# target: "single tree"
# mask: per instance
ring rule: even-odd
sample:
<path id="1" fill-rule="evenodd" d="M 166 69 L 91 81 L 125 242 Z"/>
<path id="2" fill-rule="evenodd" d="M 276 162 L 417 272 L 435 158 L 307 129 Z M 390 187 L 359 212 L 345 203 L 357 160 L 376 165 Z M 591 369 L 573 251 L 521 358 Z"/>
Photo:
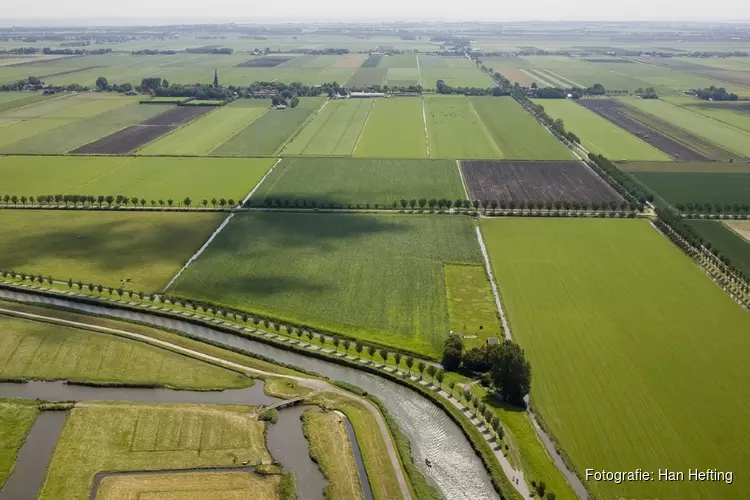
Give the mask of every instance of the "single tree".
<path id="1" fill-rule="evenodd" d="M 420 360 L 418 363 L 417 368 L 419 373 L 420 379 L 423 377 L 423 373 L 426 367 L 426 365 L 424 361 Z"/>
<path id="2" fill-rule="evenodd" d="M 415 361 L 413 357 L 411 356 L 407 356 L 405 363 L 408 369 L 408 374 L 411 375 L 412 368 L 414 364 Z"/>
<path id="3" fill-rule="evenodd" d="M 371 358 L 374 358 L 375 352 L 376 354 L 377 348 L 373 345 L 371 344 L 367 346 L 367 351 Z"/>
<path id="4" fill-rule="evenodd" d="M 357 340 L 355 346 L 355 350 L 359 356 L 360 355 L 361 355 L 362 350 L 364 349 L 364 345 L 361 341 Z"/>
<path id="5" fill-rule="evenodd" d="M 394 358 L 396 367 L 398 370 L 402 359 L 402 353 L 398 351 L 397 350 L 394 354 Z"/>

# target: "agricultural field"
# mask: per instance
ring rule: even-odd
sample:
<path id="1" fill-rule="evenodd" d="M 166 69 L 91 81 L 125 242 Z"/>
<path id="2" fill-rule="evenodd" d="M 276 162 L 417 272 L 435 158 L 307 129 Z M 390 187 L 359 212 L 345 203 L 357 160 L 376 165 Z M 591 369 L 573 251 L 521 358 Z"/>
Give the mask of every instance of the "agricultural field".
<path id="1" fill-rule="evenodd" d="M 271 315 L 290 322 L 339 331 L 358 338 L 431 356 L 438 355 L 449 329 L 443 266 L 447 264 L 481 264 L 481 257 L 471 222 L 464 218 L 409 215 L 295 214 L 261 212 L 236 215 L 195 263 L 190 266 L 175 283 L 172 293 Z"/>
<path id="2" fill-rule="evenodd" d="M 301 128 L 313 113 L 321 107 L 324 102 L 324 98 L 310 98 L 302 97 L 297 107 L 283 110 L 270 110 L 213 151 L 212 154 L 223 156 L 272 156 Z"/>
<path id="3" fill-rule="evenodd" d="M 150 293 L 161 290 L 179 270 L 187 259 L 197 251 L 224 218 L 223 214 L 203 213 L 131 213 L 109 212 L 1 210 L 0 223 L 8 230 L 0 235 L 0 269 L 12 270 L 36 275 L 40 274 L 62 280 L 70 278 L 117 288 L 123 279 L 131 278 L 133 289 Z"/>
<path id="4" fill-rule="evenodd" d="M 670 161 L 670 157 L 610 122 L 570 100 L 545 99 L 535 101 L 536 104 L 542 105 L 547 113 L 553 118 L 563 120 L 567 130 L 575 133 L 581 140 L 583 145 L 588 151 L 605 156 L 614 160 L 622 159 L 634 161 Z"/>
<path id="5" fill-rule="evenodd" d="M 750 242 L 746 241 L 742 236 L 718 221 L 706 220 L 688 220 L 687 223 L 702 237 L 711 244 L 712 250 L 729 259 L 733 265 L 737 267 L 744 275 L 750 276 Z"/>
<path id="6" fill-rule="evenodd" d="M 355 150 L 354 156 L 358 157 L 403 158 L 427 158 L 426 133 L 426 125 L 423 118 L 423 108 L 421 99 L 406 97 L 397 98 L 379 99 L 373 103 L 370 117 L 365 126 L 360 141 Z"/>
<path id="7" fill-rule="evenodd" d="M 494 87 L 496 83 L 467 58 L 463 57 L 450 57 L 419 55 L 419 69 L 421 85 L 427 89 L 435 89 L 437 80 L 442 80 L 448 85 L 454 87 L 465 87 L 488 88 Z"/>
<path id="8" fill-rule="evenodd" d="M 118 337 L 67 327 L 12 317 L 0 316 L 0 377 L 49 380 L 86 380 L 108 383 L 157 383 L 172 387 L 195 389 L 236 388 L 250 386 L 253 381 L 227 370 L 142 343 Z"/>
<path id="9" fill-rule="evenodd" d="M 173 199 L 175 203 L 181 203 L 185 197 L 191 197 L 194 206 L 199 206 L 203 199 L 210 201 L 214 198 L 233 199 L 238 202 L 244 198 L 277 160 L 270 158 L 200 158 L 92 157 L 70 156 L 64 157 L 7 156 L 0 158 L 0 175 L 4 179 L 1 195 L 34 196 L 50 194 L 111 195 L 125 195 L 143 200 L 150 207 L 156 202 Z"/>
<path id="10" fill-rule="evenodd" d="M 750 411 L 750 379 L 743 354 L 750 346 L 748 315 L 646 221 L 590 219 L 483 219 L 480 224 L 513 332 L 533 367 L 532 398 L 539 413 L 582 477 L 586 468 L 617 470 L 699 469 L 744 470 L 749 466 L 743 444 L 750 444 L 750 429 L 744 416 Z M 645 498 L 743 498 L 747 480 L 736 475 L 731 486 L 723 482 L 587 482 L 592 494 L 607 498 L 618 496 Z M 706 332 L 723 332 L 719 337 Z M 726 442 L 733 446 L 714 446 Z"/>
<path id="11" fill-rule="evenodd" d="M 373 101 L 365 99 L 346 99 L 328 101 L 317 115 L 300 132 L 284 149 L 284 154 L 293 155 L 345 156 L 351 156 L 356 146 L 371 112 Z"/>
<path id="12" fill-rule="evenodd" d="M 750 221 L 744 220 L 733 220 L 731 221 L 724 221 L 724 224 L 750 244 Z"/>
<path id="13" fill-rule="evenodd" d="M 45 482 L 39 495 L 40 500 L 49 500 L 63 498 L 86 498 L 91 490 L 94 474 L 101 471 L 145 470 L 232 467 L 238 456 L 252 465 L 270 462 L 271 458 L 265 446 L 264 423 L 258 421 L 251 415 L 252 407 L 192 405 L 155 405 L 127 403 L 123 404 L 99 404 L 71 410 L 52 458 Z"/>
<path id="14" fill-rule="evenodd" d="M 11 109 L 30 105 L 49 98 L 51 97 L 38 94 L 31 94 L 24 92 L 3 92 L 0 96 L 0 115 L 5 112 Z M 4 123 L 0 118 L 0 124 Z"/>
<path id="15" fill-rule="evenodd" d="M 363 66 L 356 71 L 345 83 L 346 87 L 351 89 L 364 88 L 368 88 L 374 86 L 381 86 L 384 84 L 387 74 L 387 68 L 382 68 Z"/>
<path id="16" fill-rule="evenodd" d="M 474 108 L 471 101 L 465 96 L 433 96 L 425 96 L 424 103 L 427 122 L 428 141 L 431 157 L 440 158 L 502 158 L 501 152 Z"/>
<path id="17" fill-rule="evenodd" d="M 461 161 L 461 168 L 472 200 L 485 200 L 505 202 L 578 202 L 587 206 L 592 203 L 621 202 L 622 198 L 607 184 L 582 162 L 465 161 Z"/>
<path id="18" fill-rule="evenodd" d="M 711 102 L 702 100 L 696 97 L 688 96 L 669 96 L 664 99 L 670 103 L 701 114 L 750 133 L 750 104 L 742 101 L 726 102 Z"/>
<path id="19" fill-rule="evenodd" d="M 486 343 L 486 339 L 490 337 L 502 338 L 503 334 L 492 292 L 487 279 L 485 267 L 476 265 L 444 265 L 450 332 L 459 332 L 468 337 L 463 341 L 468 348 Z"/>
<path id="20" fill-rule="evenodd" d="M 251 124 L 266 112 L 266 109 L 259 107 L 234 106 L 230 104 L 216 110 L 196 121 L 158 140 L 139 150 L 137 154 L 148 155 L 205 155 L 216 149 L 236 135 L 244 128 Z"/>
<path id="21" fill-rule="evenodd" d="M 550 133 L 549 133 L 511 97 L 471 97 L 469 100 L 504 158 L 527 160 L 574 160 L 572 153 Z"/>
<path id="22" fill-rule="evenodd" d="M 17 453 L 24 441 L 39 412 L 36 402 L 17 400 L 8 400 L 0 399 L 0 490 L 13 469 Z"/>
<path id="23" fill-rule="evenodd" d="M 391 207 L 393 203 L 401 200 L 443 198 L 452 200 L 464 197 L 458 170 L 454 161 L 429 160 L 350 159 L 330 158 L 284 158 L 273 170 L 256 191 L 251 199 L 253 205 L 265 205 L 265 199 L 288 201 L 291 206 L 315 203 L 320 207 L 333 204 L 358 206 L 377 205 Z"/>

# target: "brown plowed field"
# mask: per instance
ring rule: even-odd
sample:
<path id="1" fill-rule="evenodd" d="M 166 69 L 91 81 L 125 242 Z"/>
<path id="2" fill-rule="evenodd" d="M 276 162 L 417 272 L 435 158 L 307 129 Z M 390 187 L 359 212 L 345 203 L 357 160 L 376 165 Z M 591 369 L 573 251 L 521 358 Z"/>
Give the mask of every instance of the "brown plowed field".
<path id="1" fill-rule="evenodd" d="M 176 128 L 173 126 L 151 126 L 135 125 L 124 129 L 105 137 L 82 146 L 72 151 L 73 154 L 127 154 L 137 149 Z"/>
<path id="2" fill-rule="evenodd" d="M 629 116 L 630 110 L 627 106 L 613 99 L 605 99 L 578 99 L 578 103 L 651 145 L 674 158 L 684 161 L 705 161 L 711 159 L 664 135 L 656 129 L 647 126 Z"/>
<path id="3" fill-rule="evenodd" d="M 579 162 L 491 161 L 462 161 L 461 166 L 468 189 L 473 200 L 542 202 L 573 201 L 586 203 L 597 202 L 622 201 L 621 197 L 608 185 L 586 166 Z"/>
<path id="4" fill-rule="evenodd" d="M 179 106 L 170 109 L 154 117 L 144 121 L 140 125 L 175 126 L 181 126 L 204 114 L 205 114 L 217 108 L 207 106 Z"/>

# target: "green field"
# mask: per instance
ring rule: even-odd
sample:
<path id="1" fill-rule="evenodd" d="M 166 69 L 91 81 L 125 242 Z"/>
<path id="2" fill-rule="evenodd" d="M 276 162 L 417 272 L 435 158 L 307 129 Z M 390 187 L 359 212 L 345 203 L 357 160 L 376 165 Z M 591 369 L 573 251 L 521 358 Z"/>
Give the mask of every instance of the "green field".
<path id="1" fill-rule="evenodd" d="M 150 155 L 205 155 L 218 148 L 255 121 L 267 111 L 263 108 L 228 105 L 217 109 L 199 118 L 193 122 L 171 133 L 139 150 L 137 154 Z"/>
<path id="2" fill-rule="evenodd" d="M 68 379 L 104 382 L 145 383 L 163 384 L 171 387 L 205 389 L 245 387 L 252 383 L 250 379 L 242 378 L 235 373 L 196 360 L 130 340 L 68 327 L 4 316 L 0 317 L 0 377 L 51 380 Z"/>
<path id="3" fill-rule="evenodd" d="M 223 198 L 241 201 L 276 161 L 272 158 L 237 159 L 233 158 L 158 158 L 108 157 L 25 157 L 0 157 L 0 176 L 4 179 L 1 194 L 35 196 L 45 194 L 57 194 L 114 195 L 120 194 L 147 200 L 147 207 L 154 201 L 173 199 L 175 203 L 181 203 L 186 196 L 191 198 L 195 207 L 204 199 Z"/>
<path id="4" fill-rule="evenodd" d="M 513 159 L 542 160 L 563 160 L 574 159 L 572 153 L 552 135 L 547 131 L 511 97 L 471 97 L 470 101 L 489 132 L 504 158 Z"/>
<path id="5" fill-rule="evenodd" d="M 539 99 L 534 102 L 543 106 L 548 115 L 555 119 L 559 118 L 564 121 L 566 130 L 574 132 L 581 140 L 584 147 L 591 152 L 603 155 L 614 160 L 621 159 L 635 161 L 671 161 L 670 157 L 619 127 L 573 101 L 557 99 Z"/>
<path id="6" fill-rule="evenodd" d="M 26 401 L 13 401 L 0 399 L 0 490 L 13 469 L 17 453 L 24 441 L 39 412 L 36 404 Z"/>
<path id="7" fill-rule="evenodd" d="M 750 243 L 742 238 L 740 235 L 720 222 L 708 220 L 688 220 L 687 223 L 695 229 L 698 234 L 711 244 L 712 250 L 716 251 L 730 260 L 732 264 L 736 267 L 746 276 L 750 276 Z"/>
<path id="8" fill-rule="evenodd" d="M 435 89 L 437 80 L 442 80 L 448 85 L 452 87 L 463 87 L 490 88 L 495 86 L 494 81 L 466 57 L 450 57 L 423 55 L 419 55 L 419 68 L 421 81 L 421 85 L 426 89 Z"/>
<path id="9" fill-rule="evenodd" d="M 43 486 L 39 496 L 39 500 L 57 500 L 61 498 L 88 498 L 95 473 L 102 471 L 149 470 L 212 467 L 233 467 L 238 458 L 252 465 L 271 460 L 265 445 L 264 424 L 250 416 L 251 407 L 220 407 L 201 405 L 150 405 L 129 403 L 117 404 L 101 403 L 71 410 L 57 445 Z"/>
<path id="10" fill-rule="evenodd" d="M 465 345 L 469 347 L 484 344 L 488 337 L 502 337 L 502 328 L 499 321 L 497 308 L 483 266 L 446 265 L 444 268 L 448 306 L 450 331 L 473 337 L 465 340 Z"/>
<path id="11" fill-rule="evenodd" d="M 746 173 L 674 172 L 634 172 L 633 175 L 649 188 L 672 205 L 692 203 L 711 204 L 719 203 L 724 204 L 735 204 L 750 203 L 750 172 Z"/>
<path id="12" fill-rule="evenodd" d="M 750 443 L 750 425 L 745 417 L 750 410 L 750 380 L 744 354 L 750 347 L 748 315 L 646 221 L 497 219 L 480 221 L 514 335 L 525 350 L 533 368 L 532 396 L 535 407 L 583 477 L 585 468 L 619 471 L 667 469 L 686 472 L 688 468 L 746 471 L 750 459 L 744 451 Z M 593 494 L 605 498 L 744 498 L 749 482 L 735 472 L 734 483 L 659 482 L 587 483 Z"/>
<path id="13" fill-rule="evenodd" d="M 4 112 L 11 109 L 32 104 L 49 98 L 51 97 L 38 94 L 31 94 L 23 92 L 2 92 L 2 96 L 0 98 L 0 113 Z"/>
<path id="14" fill-rule="evenodd" d="M 450 263 L 480 264 L 481 259 L 471 222 L 467 219 L 444 216 L 316 214 L 250 213 L 236 215 L 202 255 L 177 281 L 172 292 L 184 296 L 216 302 L 269 315 L 297 323 L 339 331 L 362 339 L 399 347 L 432 356 L 439 354 L 448 331 L 448 320 L 443 265 Z"/>
<path id="15" fill-rule="evenodd" d="M 354 154 L 358 157 L 422 158 L 427 156 L 422 104 L 421 99 L 404 97 L 401 98 L 380 99 L 374 102 L 370 115 Z"/>
<path id="16" fill-rule="evenodd" d="M 670 96 L 664 99 L 670 103 L 701 114 L 724 123 L 731 125 L 746 132 L 750 132 L 750 113 L 748 113 L 748 103 L 739 101 L 733 102 L 708 102 L 692 96 Z"/>
<path id="17" fill-rule="evenodd" d="M 345 156 L 350 156 L 354 150 L 361 135 L 372 108 L 373 101 L 365 99 L 330 100 L 321 110 L 284 149 L 284 154 L 295 155 Z"/>
<path id="18" fill-rule="evenodd" d="M 179 270 L 187 259 L 197 251 L 224 218 L 224 214 L 200 213 L 148 213 L 88 212 L 1 210 L 0 223 L 6 230 L 0 233 L 0 268 L 66 280 L 70 278 L 117 288 L 121 285 L 120 280 L 128 278 L 132 279 L 132 289 L 150 293 L 161 290 Z"/>
<path id="19" fill-rule="evenodd" d="M 340 204 L 365 207 L 369 204 L 391 207 L 393 202 L 398 202 L 400 207 L 400 200 L 443 198 L 454 200 L 464 196 L 459 173 L 454 161 L 429 160 L 348 159 L 338 158 L 285 158 L 274 169 L 254 193 L 252 200 L 254 205 L 264 205 L 266 198 L 288 200 L 291 205 L 314 202 L 320 205 Z"/>
<path id="20" fill-rule="evenodd" d="M 274 155 L 295 133 L 305 122 L 324 102 L 323 98 L 308 98 L 302 97 L 297 108 L 289 108 L 282 110 L 271 110 L 245 128 L 219 147 L 211 152 L 215 155 L 242 156 L 267 156 Z"/>
<path id="21" fill-rule="evenodd" d="M 464 96 L 429 96 L 424 99 L 430 152 L 430 156 L 438 158 L 469 159 L 502 158 L 501 153 L 473 106 L 471 101 Z"/>

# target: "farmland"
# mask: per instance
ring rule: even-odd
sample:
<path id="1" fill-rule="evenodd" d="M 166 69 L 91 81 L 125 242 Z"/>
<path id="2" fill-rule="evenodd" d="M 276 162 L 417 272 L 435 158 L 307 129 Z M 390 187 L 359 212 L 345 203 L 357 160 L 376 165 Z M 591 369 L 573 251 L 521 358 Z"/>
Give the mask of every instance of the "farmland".
<path id="1" fill-rule="evenodd" d="M 742 354 L 750 345 L 746 332 L 750 324 L 746 313 L 704 276 L 698 268 L 644 221 L 507 219 L 481 221 L 490 257 L 513 331 L 535 369 L 532 391 L 535 406 L 580 474 L 588 467 L 609 470 L 715 468 L 722 470 L 744 470 L 749 464 L 741 446 L 715 447 L 715 442 L 750 443 L 750 430 L 743 416 L 749 411 L 748 374 Z M 588 481 L 593 494 L 603 496 L 705 498 L 743 498 L 746 480 L 735 476 L 734 483 L 634 482 L 619 484 Z M 705 335 L 721 331 L 721 336 Z M 724 384 L 731 379 L 739 384 Z"/>
<path id="2" fill-rule="evenodd" d="M 545 100 L 535 100 L 536 104 L 540 104 L 551 117 L 563 119 L 567 130 L 572 131 L 580 137 L 584 146 L 591 152 L 603 155 L 611 159 L 623 159 L 635 161 L 670 161 L 669 157 L 660 151 L 592 112 L 570 100 L 561 100 L 547 99 Z"/>
<path id="3" fill-rule="evenodd" d="M 207 250 L 176 282 L 173 293 L 272 315 L 292 322 L 341 331 L 352 336 L 433 356 L 438 352 L 448 331 L 448 315 L 444 289 L 443 265 L 449 263 L 479 264 L 481 258 L 471 223 L 467 219 L 432 216 L 404 215 L 384 216 L 380 215 L 251 213 L 236 215 Z"/>
<path id="4" fill-rule="evenodd" d="M 34 196 L 46 194 L 116 195 L 120 194 L 144 200 L 150 206 L 155 202 L 171 199 L 178 203 L 190 196 L 196 207 L 203 199 L 224 198 L 239 201 L 243 199 L 273 164 L 275 160 L 271 158 L 236 159 L 232 158 L 211 159 L 205 158 L 85 157 L 23 157 L 0 157 L 0 174 L 3 178 L 3 195 Z"/>
<path id="5" fill-rule="evenodd" d="M 320 206 L 335 204 L 358 206 L 377 205 L 389 207 L 403 199 L 442 198 L 453 200 L 464 196 L 457 168 L 454 161 L 428 160 L 346 159 L 322 158 L 285 158 L 274 169 L 259 187 L 251 199 L 253 205 L 265 205 L 265 199 L 288 201 L 291 206 L 315 203 Z"/>
<path id="6" fill-rule="evenodd" d="M 485 273 L 484 267 L 475 265 L 448 265 L 444 266 L 450 330 L 474 337 L 466 340 L 466 346 L 483 345 L 489 337 L 502 337 L 503 333 L 497 314 L 497 309 Z"/>
<path id="7" fill-rule="evenodd" d="M 26 401 L 13 401 L 0 399 L 0 490 L 13 468 L 17 453 L 38 414 L 38 409 L 36 404 Z"/>
<path id="8" fill-rule="evenodd" d="M 311 122 L 307 124 L 287 146 L 284 150 L 284 154 L 295 155 L 347 156 L 351 155 L 362 133 L 363 128 L 370 114 L 373 102 L 369 100 L 354 100 L 349 99 L 329 101 L 320 111 Z"/>
<path id="9" fill-rule="evenodd" d="M 735 127 L 750 133 L 750 106 L 745 102 L 707 102 L 691 96 L 670 96 L 665 99 L 670 103 L 698 113 Z"/>
<path id="10" fill-rule="evenodd" d="M 500 151 L 482 122 L 469 99 L 463 96 L 428 96 L 425 100 L 425 109 L 427 120 L 428 141 L 430 149 L 430 156 L 438 158 L 497 158 L 502 157 Z"/>
<path id="11" fill-rule="evenodd" d="M 84 212 L 5 210 L 0 212 L 0 221 L 7 231 L 0 234 L 0 269 L 37 274 L 64 280 L 71 278 L 118 288 L 122 279 L 131 278 L 133 289 L 148 292 L 158 291 L 165 286 L 182 265 L 203 243 L 218 225 L 223 216 L 218 214 Z"/>
<path id="12" fill-rule="evenodd" d="M 732 221 L 726 221 L 724 222 L 727 227 L 731 228 L 734 232 L 745 240 L 750 244 L 750 221 L 744 220 L 736 220 Z"/>
<path id="13" fill-rule="evenodd" d="M 358 157 L 423 158 L 427 157 L 426 142 L 422 103 L 420 99 L 404 97 L 402 98 L 380 99 L 373 103 L 371 113 L 354 154 Z"/>
<path id="14" fill-rule="evenodd" d="M 686 222 L 695 229 L 698 234 L 711 244 L 713 250 L 726 257 L 745 275 L 750 276 L 750 242 L 743 239 L 740 235 L 728 228 L 720 222 L 708 220 L 691 220 Z"/>
<path id="15" fill-rule="evenodd" d="M 622 201 L 621 197 L 608 185 L 585 165 L 579 162 L 463 161 L 461 166 L 472 200 L 496 200 L 502 202 L 578 202 L 584 204 Z"/>

